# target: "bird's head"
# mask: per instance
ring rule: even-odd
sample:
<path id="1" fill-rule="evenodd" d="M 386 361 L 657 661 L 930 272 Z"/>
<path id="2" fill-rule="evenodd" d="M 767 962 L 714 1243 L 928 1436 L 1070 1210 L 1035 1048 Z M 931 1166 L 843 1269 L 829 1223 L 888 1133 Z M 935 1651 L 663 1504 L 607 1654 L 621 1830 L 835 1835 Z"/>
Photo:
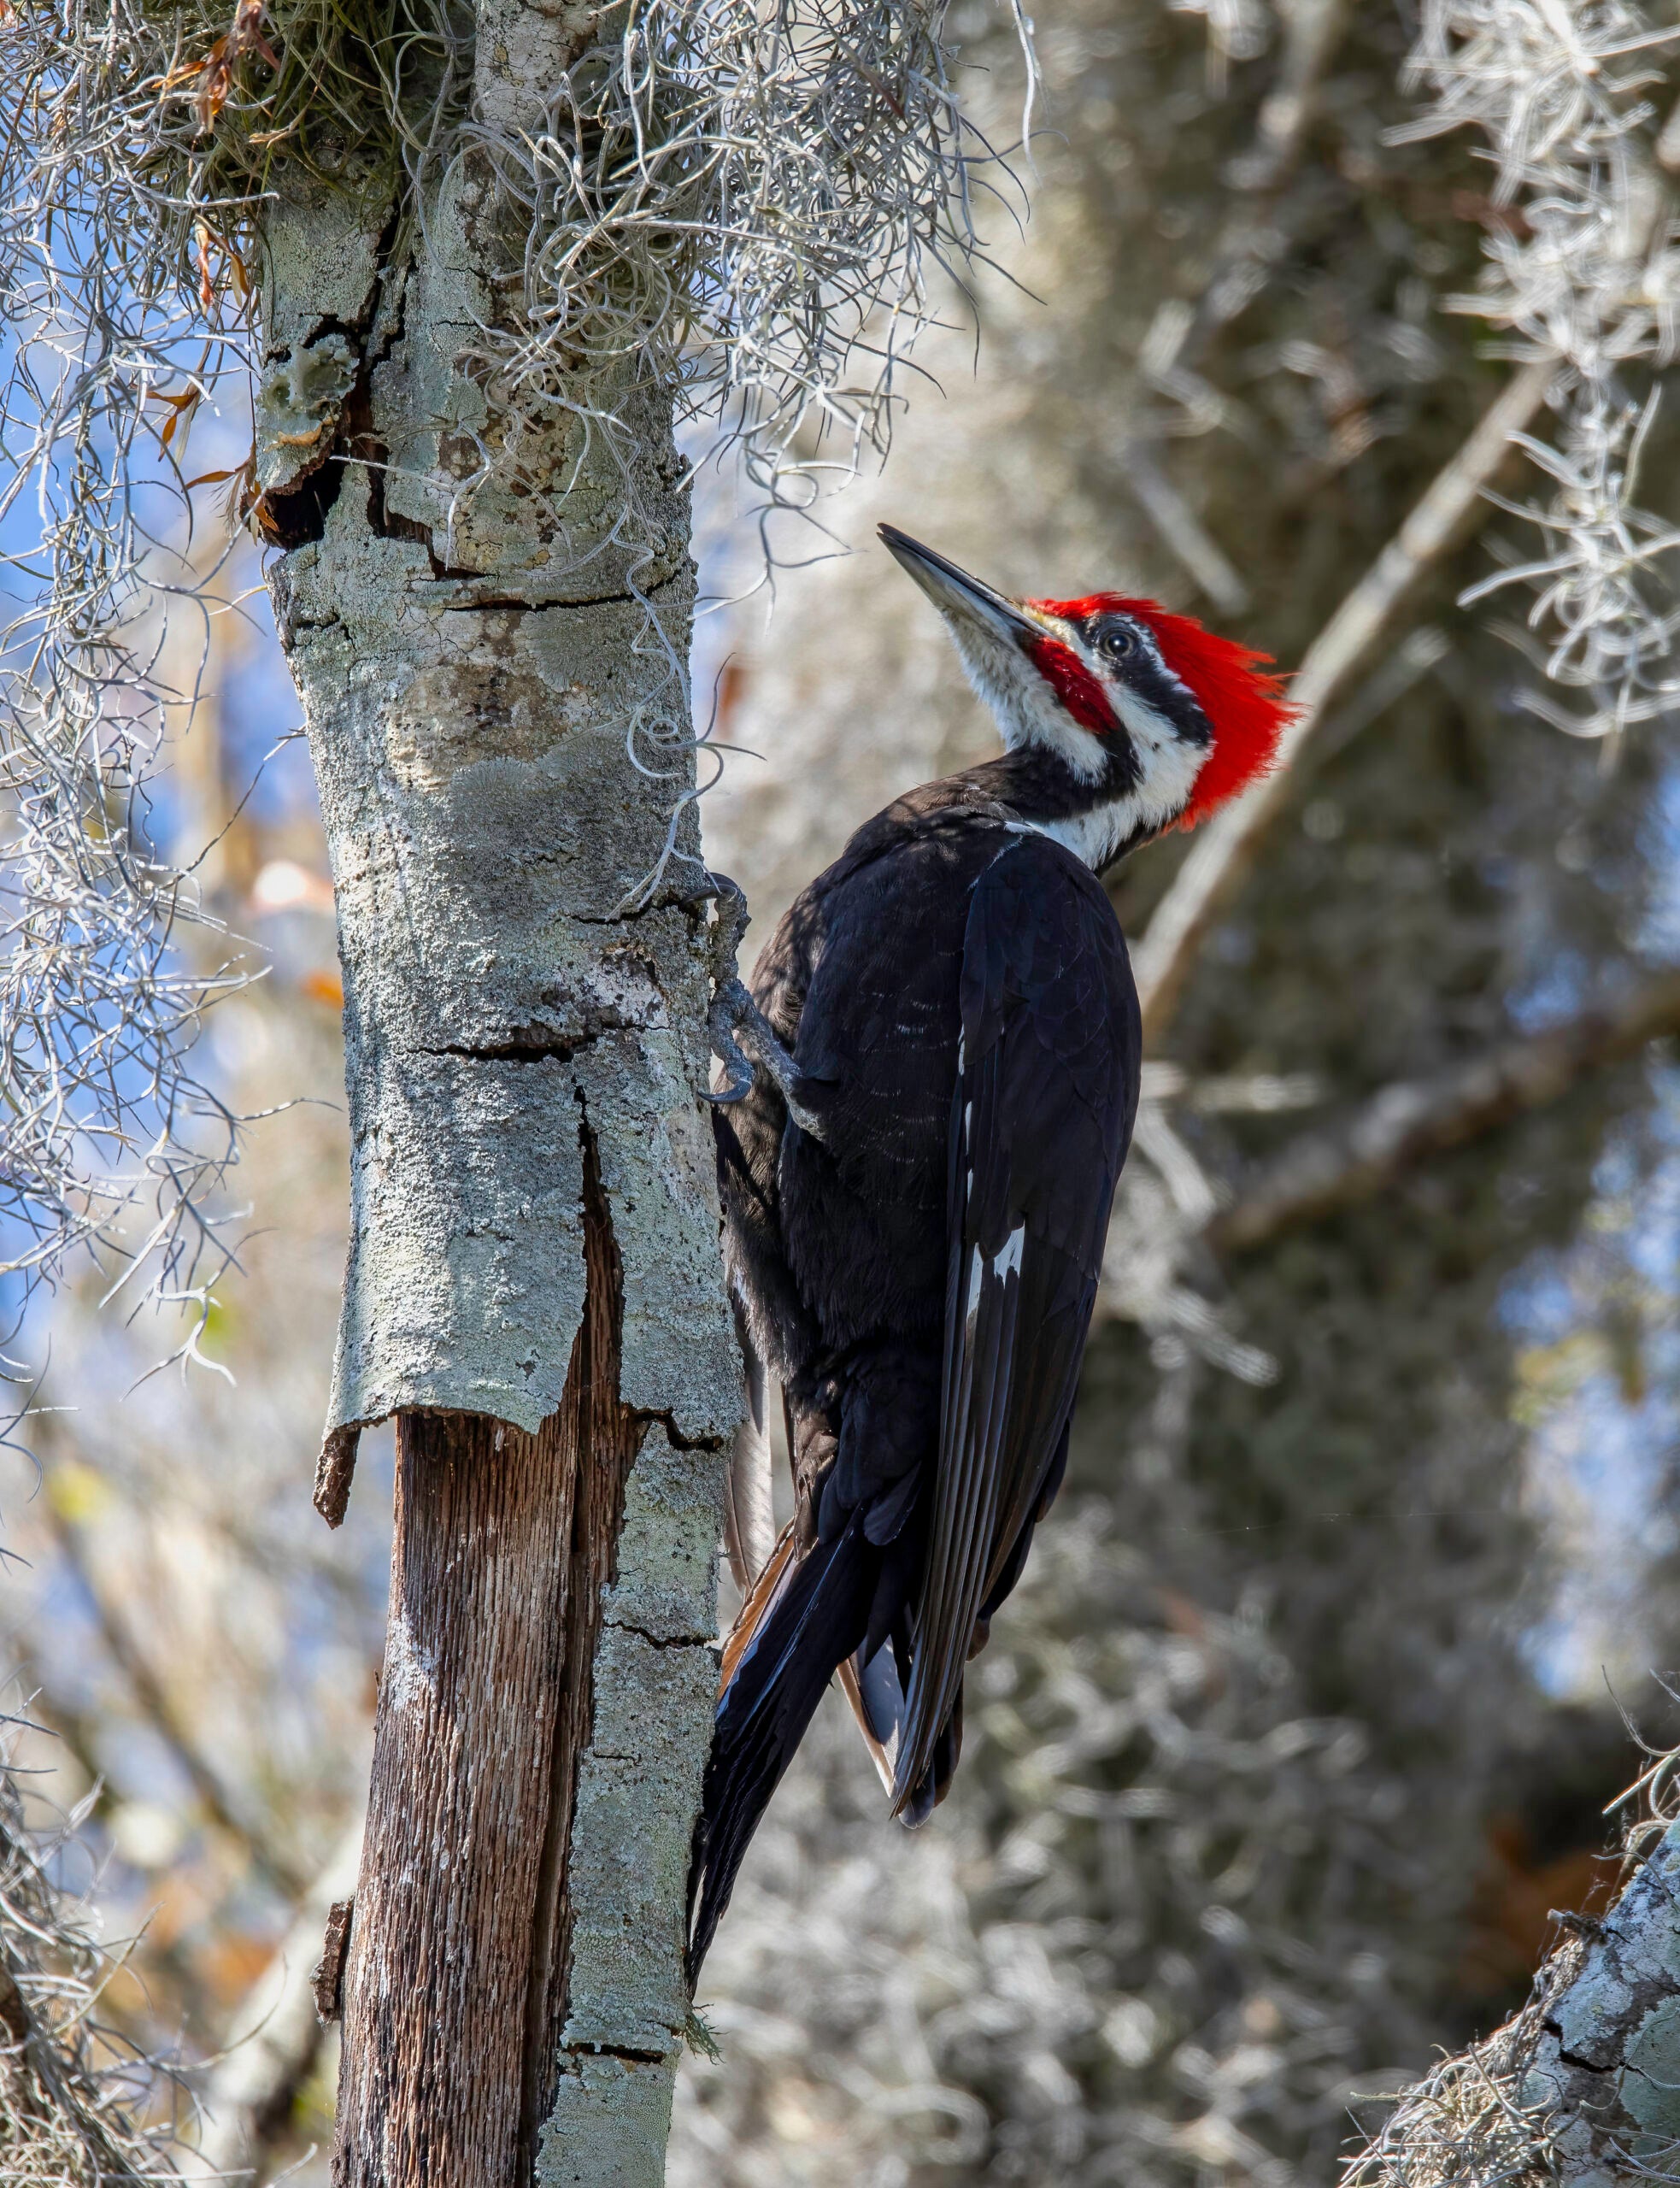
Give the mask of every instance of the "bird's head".
<path id="1" fill-rule="evenodd" d="M 1060 836 L 1098 869 L 1124 850 L 1175 826 L 1191 827 L 1271 768 L 1289 712 L 1280 679 L 1265 668 L 1269 657 L 1207 632 L 1197 622 L 1145 600 L 1101 592 L 1078 600 L 1013 600 L 1002 596 L 890 526 L 880 526 L 881 539 L 943 614 L 973 687 L 990 709 L 1011 756 L 1019 756 L 1023 816 Z"/>

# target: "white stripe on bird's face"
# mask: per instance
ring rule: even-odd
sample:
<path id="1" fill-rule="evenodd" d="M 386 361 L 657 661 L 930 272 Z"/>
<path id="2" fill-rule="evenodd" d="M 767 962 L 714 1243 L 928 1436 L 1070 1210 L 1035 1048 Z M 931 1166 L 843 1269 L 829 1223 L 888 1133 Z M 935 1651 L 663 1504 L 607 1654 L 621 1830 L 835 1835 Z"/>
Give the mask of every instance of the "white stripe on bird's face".
<path id="1" fill-rule="evenodd" d="M 1084 814 L 1031 824 L 1100 873 L 1127 843 L 1158 834 L 1185 811 L 1211 747 L 1186 738 L 1167 716 L 1148 703 L 1117 667 L 1110 666 L 1082 644 L 1071 628 L 1036 615 L 1045 633 L 1072 652 L 1098 685 L 1130 747 L 1136 779 L 1128 789 Z M 1015 641 L 957 608 L 947 609 L 947 621 L 971 685 L 990 711 L 1007 750 L 1032 746 L 1054 755 L 1078 785 L 1096 784 L 1111 768 L 1114 737 L 1106 741 L 1072 717 L 1051 678 Z M 1181 690 L 1183 682 L 1166 670 L 1151 638 L 1139 632 L 1153 665 Z"/>

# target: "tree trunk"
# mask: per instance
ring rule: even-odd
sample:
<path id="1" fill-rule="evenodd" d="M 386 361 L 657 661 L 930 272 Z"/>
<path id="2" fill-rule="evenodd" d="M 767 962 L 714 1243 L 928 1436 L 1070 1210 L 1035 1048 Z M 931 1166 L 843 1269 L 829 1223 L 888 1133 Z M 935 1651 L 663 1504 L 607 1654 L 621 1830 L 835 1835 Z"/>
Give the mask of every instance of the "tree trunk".
<path id="1" fill-rule="evenodd" d="M 304 706 L 337 887 L 352 1145 L 352 1232 L 322 1481 L 340 1510 L 360 1426 L 398 1416 L 397 1531 L 367 1832 L 345 1966 L 337 2181 L 344 2188 L 514 2188 L 536 2179 L 614 2188 L 657 2182 L 685 2005 L 680 1973 L 684 1884 L 714 1684 L 713 1587 L 723 1456 L 742 1404 L 720 1265 L 710 1134 L 698 1103 L 707 1079 L 708 918 L 690 864 L 631 911 L 626 902 L 658 862 L 679 789 L 634 767 L 628 746 L 662 732 L 679 757 L 692 572 L 668 408 L 636 393 L 610 432 L 555 403 L 542 429 L 508 426 L 483 362 L 518 262 L 484 171 L 455 166 L 416 223 L 369 199 L 296 186 L 265 217 L 264 361 L 257 401 L 259 518 L 283 552 L 273 577 L 278 620 Z M 552 21 L 516 6 L 481 26 L 478 109 L 516 114 L 518 85 L 552 77 Z M 690 806 L 678 849 L 698 850 Z"/>
<path id="2" fill-rule="evenodd" d="M 708 1626 L 673 1632 L 669 1615 L 645 1631 L 614 1589 L 615 1554 L 631 1473 L 679 1491 L 686 1460 L 661 1436 L 638 1456 L 645 1425 L 620 1401 L 620 1278 L 603 1197 L 590 1176 L 584 1212 L 588 1303 L 561 1410 L 532 1435 L 472 1415 L 402 1414 L 389 1629 L 360 1898 L 347 1973 L 337 2178 L 344 2182 L 529 2180 L 557 2090 L 578 1895 L 567 1878 L 579 1769 L 590 1743 L 603 1614 L 620 1695 L 704 1720 L 712 1685 Z M 630 2144 L 643 2143 L 628 2179 L 657 2179 L 669 2109 L 669 2052 L 684 2003 L 656 1966 L 640 1969 L 626 2020 L 564 2038 L 567 2072 L 611 2076 L 628 2103 Z M 620 1923 L 626 1944 L 650 1921 L 656 1940 L 684 1891 L 686 1845 L 635 1844 L 636 1816 L 626 1812 L 591 1851 L 612 1864 L 606 1906 L 584 1911 Z M 619 1725 L 607 1756 L 593 1756 L 590 1799 L 624 1806 Z M 549 2178 L 573 2178 L 561 2137 Z M 686 1787 L 680 1782 L 657 1789 L 680 1809 Z M 432 2092 L 453 2085 L 458 2101 L 440 2109 Z"/>

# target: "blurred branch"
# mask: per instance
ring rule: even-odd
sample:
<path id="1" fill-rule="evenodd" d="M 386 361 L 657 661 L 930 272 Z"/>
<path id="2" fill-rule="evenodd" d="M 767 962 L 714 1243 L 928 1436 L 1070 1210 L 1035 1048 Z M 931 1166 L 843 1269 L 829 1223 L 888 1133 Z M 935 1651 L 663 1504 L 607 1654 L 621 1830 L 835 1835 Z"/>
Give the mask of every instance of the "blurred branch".
<path id="1" fill-rule="evenodd" d="M 1239 615 L 1248 608 L 1252 597 L 1248 585 L 1177 486 L 1148 441 L 1134 438 L 1121 450 L 1118 473 L 1155 528 L 1159 537 L 1196 585 L 1225 615 Z"/>
<path id="2" fill-rule="evenodd" d="M 1349 0 L 1293 0 L 1283 13 L 1285 35 L 1281 67 L 1260 107 L 1254 143 L 1226 172 L 1233 188 L 1232 205 L 1181 354 L 1192 359 L 1260 293 L 1268 269 L 1281 257 L 1288 239 L 1272 202 L 1299 164 L 1307 129 L 1317 110 L 1317 91 L 1347 28 L 1352 11 Z"/>
<path id="3" fill-rule="evenodd" d="M 383 1642 L 384 1606 L 370 1602 L 359 1574 L 330 1546 L 321 1548 L 318 1528 L 312 1525 L 308 1539 L 298 1539 L 252 1510 L 250 1499 L 237 1507 L 204 1491 L 204 1484 L 169 1475 L 166 1467 L 148 1463 L 133 1484 L 155 1516 L 171 1509 L 185 1515 L 194 1526 L 217 1538 L 251 1571 L 277 1579 L 321 1589 L 355 1626 L 359 1637 L 372 1636 L 375 1662 Z"/>
<path id="4" fill-rule="evenodd" d="M 230 2019 L 237 2035 L 203 2092 L 198 2159 L 209 2174 L 262 2177 L 264 2156 L 283 2132 L 297 2092 L 313 2068 L 322 2036 L 310 1981 L 332 1903 L 350 1897 L 356 1885 L 364 1825 L 360 1815 L 343 1835 L 304 1897 L 274 1956 Z"/>
<path id="5" fill-rule="evenodd" d="M 101 1588 L 87 1559 L 79 1529 L 56 1507 L 49 1470 L 46 1491 L 39 1504 L 52 1539 L 85 1600 L 109 1654 L 121 1673 L 142 1713 L 187 1777 L 203 1808 L 219 1829 L 244 1850 L 249 1860 L 288 1897 L 297 1897 L 305 1887 L 293 1865 L 258 1832 L 238 1815 L 217 1776 L 200 1752 L 173 1702 L 138 1642 Z"/>
<path id="6" fill-rule="evenodd" d="M 1254 144 L 1227 167 L 1233 199 L 1194 303 L 1182 297 L 1162 305 L 1139 351 L 1139 369 L 1154 394 L 1178 406 L 1178 417 L 1156 409 L 1123 439 L 1116 460 L 1117 478 L 1135 497 L 1166 549 L 1223 615 L 1241 615 L 1250 603 L 1248 585 L 1205 526 L 1155 452 L 1174 432 L 1209 431 L 1229 415 L 1225 400 L 1200 373 L 1199 362 L 1215 337 L 1260 295 L 1290 240 L 1278 199 L 1299 163 L 1307 127 L 1317 109 L 1316 91 L 1350 19 L 1349 0 L 1295 0 L 1283 11 L 1285 38 L 1281 67 L 1261 105 Z"/>
<path id="7" fill-rule="evenodd" d="M 1292 775 L 1324 723 L 1327 703 L 1387 636 L 1396 613 L 1418 581 L 1460 538 L 1477 513 L 1480 497 L 1508 453 L 1511 436 L 1530 421 L 1546 397 L 1556 367 L 1548 359 L 1525 365 L 1516 372 L 1369 570 L 1342 603 L 1311 647 L 1290 688 L 1296 713 L 1285 731 L 1274 773 L 1203 826 L 1132 957 L 1147 1034 L 1157 1042 L 1169 1021 L 1183 984 L 1213 923 L 1247 873 L 1264 833 L 1280 814 L 1293 789 Z"/>
<path id="8" fill-rule="evenodd" d="M 1289 1227 L 1372 1197 L 1407 1167 L 1558 1100 L 1588 1073 L 1635 1054 L 1653 1038 L 1680 1032 L 1680 970 L 1649 977 L 1612 1006 L 1593 1009 L 1542 1033 L 1509 1044 L 1427 1079 L 1389 1084 L 1340 1122 L 1302 1134 L 1259 1169 L 1236 1203 L 1213 1219 L 1205 1235 L 1216 1249 L 1227 1253 L 1253 1250 Z"/>

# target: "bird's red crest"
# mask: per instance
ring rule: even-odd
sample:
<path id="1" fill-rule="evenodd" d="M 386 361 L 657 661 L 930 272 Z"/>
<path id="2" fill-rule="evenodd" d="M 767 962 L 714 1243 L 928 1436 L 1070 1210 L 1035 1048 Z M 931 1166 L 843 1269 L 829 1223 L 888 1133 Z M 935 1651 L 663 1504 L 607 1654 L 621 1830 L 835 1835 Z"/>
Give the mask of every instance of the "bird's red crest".
<path id="1" fill-rule="evenodd" d="M 1174 825 L 1188 830 L 1272 768 L 1282 734 L 1294 712 L 1284 696 L 1284 677 L 1270 671 L 1271 656 L 1207 631 L 1196 619 L 1169 612 L 1152 601 L 1101 593 L 1078 601 L 1031 603 L 1044 614 L 1074 622 L 1103 612 L 1125 615 L 1143 624 L 1154 637 L 1167 668 L 1188 687 L 1213 728 L 1213 744 L 1196 780 L 1190 803 Z"/>

